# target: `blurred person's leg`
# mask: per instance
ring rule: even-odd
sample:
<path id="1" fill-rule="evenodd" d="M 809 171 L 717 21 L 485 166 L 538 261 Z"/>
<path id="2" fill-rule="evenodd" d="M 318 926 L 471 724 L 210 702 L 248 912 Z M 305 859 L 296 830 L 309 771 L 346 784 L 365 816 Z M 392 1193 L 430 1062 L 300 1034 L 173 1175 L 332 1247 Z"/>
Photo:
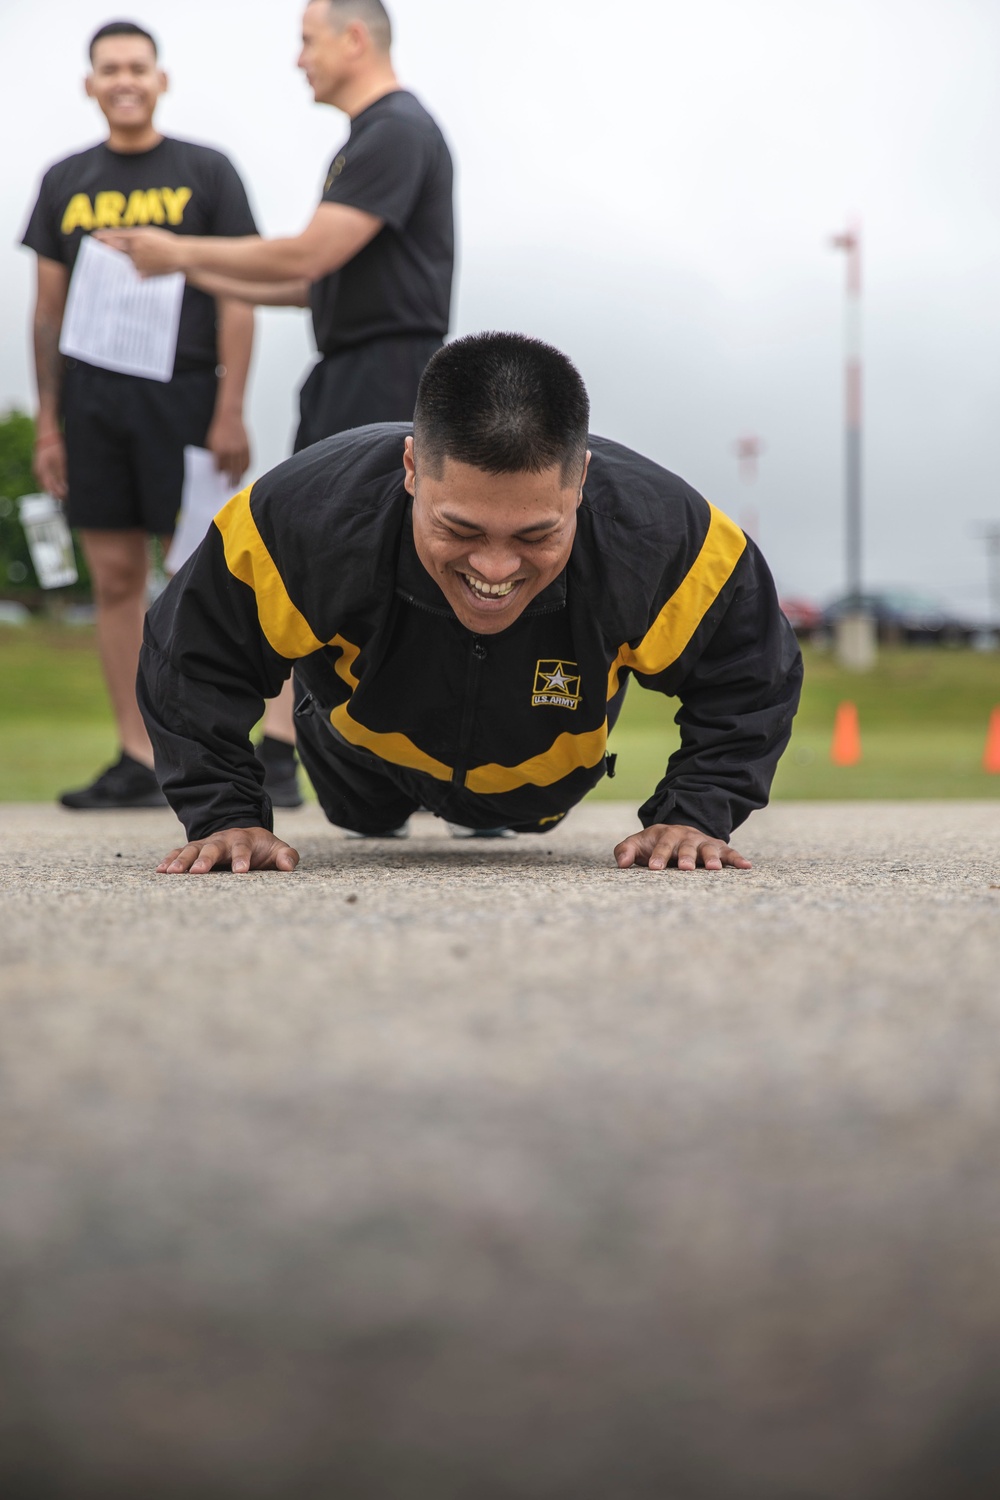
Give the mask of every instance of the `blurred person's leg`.
<path id="1" fill-rule="evenodd" d="M 148 540 L 155 535 L 167 546 L 175 526 L 183 485 L 185 445 L 203 446 L 213 414 L 217 382 L 214 370 L 181 371 L 165 383 L 117 374 L 69 360 L 67 364 L 63 401 L 68 467 L 68 520 L 78 530 L 92 580 L 100 657 L 119 736 L 121 758 L 90 785 L 63 795 L 62 804 L 77 811 L 165 805 L 152 769 L 152 751 L 135 697 L 135 679 L 147 600 Z"/>
<path id="2" fill-rule="evenodd" d="M 80 539 L 92 581 L 99 655 L 121 746 L 121 757 L 90 785 L 62 796 L 63 805 L 78 810 L 166 805 L 153 771 L 153 753 L 135 696 L 135 681 L 145 613 L 148 564 L 147 533 L 137 530 L 81 530 Z"/>
<path id="3" fill-rule="evenodd" d="M 274 806 L 284 808 L 300 807 L 303 801 L 298 781 L 295 751 L 296 738 L 293 714 L 295 700 L 293 684 L 288 680 L 277 698 L 268 701 L 264 721 L 264 734 L 256 752 L 265 769 L 265 788 Z"/>
<path id="4" fill-rule="evenodd" d="M 440 337 L 422 336 L 378 339 L 317 361 L 300 391 L 300 422 L 294 445 L 294 452 L 352 428 L 379 422 L 410 421 L 413 415 L 420 378 L 429 359 L 443 345 Z M 294 696 L 290 682 L 279 697 L 268 702 L 264 722 L 264 739 L 257 752 L 265 767 L 265 786 L 275 806 L 300 806 L 295 760 Z"/>
<path id="5" fill-rule="evenodd" d="M 120 759 L 86 786 L 62 795 L 62 805 L 78 810 L 165 805 L 152 770 L 152 752 L 135 698 L 134 683 L 146 598 L 148 526 L 141 511 L 131 453 L 131 431 L 134 424 L 134 379 L 69 360 L 66 367 L 62 397 L 68 472 L 67 520 L 79 534 L 92 579 L 99 653 L 119 736 Z M 158 530 L 172 532 L 173 518 Z"/>
<path id="6" fill-rule="evenodd" d="M 122 749 L 151 770 L 153 763 L 152 748 L 136 701 L 135 684 L 145 611 L 148 564 L 147 538 L 144 531 L 84 531 L 79 535 L 92 579 L 99 653 Z"/>

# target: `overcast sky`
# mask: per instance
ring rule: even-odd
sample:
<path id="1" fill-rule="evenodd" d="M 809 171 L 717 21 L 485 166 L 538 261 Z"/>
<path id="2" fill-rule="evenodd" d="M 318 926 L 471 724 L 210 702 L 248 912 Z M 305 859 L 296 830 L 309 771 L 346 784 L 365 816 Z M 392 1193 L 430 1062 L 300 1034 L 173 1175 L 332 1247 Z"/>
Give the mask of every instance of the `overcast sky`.
<path id="1" fill-rule="evenodd" d="M 987 570 L 975 523 L 1000 517 L 997 438 L 1000 407 L 1000 238 L 995 159 L 1000 130 L 1000 4 L 986 0 L 642 0 L 617 8 L 594 0 L 535 0 L 519 7 L 464 0 L 392 0 L 398 72 L 439 118 L 457 158 L 461 257 L 452 332 L 509 327 L 549 339 L 575 358 L 592 392 L 595 430 L 650 453 L 740 520 L 759 512 L 759 537 L 784 592 L 826 598 L 842 588 L 842 323 L 844 263 L 827 242 L 853 216 L 863 221 L 865 257 L 866 459 L 866 575 L 872 583 L 909 584 L 984 608 Z M 0 404 L 31 405 L 26 331 L 33 257 L 16 247 L 44 165 L 100 139 L 102 120 L 82 92 L 85 40 L 98 25 L 124 14 L 157 33 L 172 85 L 158 121 L 167 132 L 221 146 L 242 171 L 264 233 L 294 232 L 307 221 L 347 123 L 337 112 L 314 105 L 295 64 L 301 7 L 297 0 L 147 0 L 135 10 L 72 0 L 14 9 L 7 0 L 0 23 L 6 82 L 0 98 L 2 255 Z M 286 455 L 294 428 L 295 392 L 314 354 L 304 313 L 271 309 L 261 314 L 250 412 L 258 471 Z M 756 486 L 741 483 L 732 444 L 749 431 L 766 443 Z"/>

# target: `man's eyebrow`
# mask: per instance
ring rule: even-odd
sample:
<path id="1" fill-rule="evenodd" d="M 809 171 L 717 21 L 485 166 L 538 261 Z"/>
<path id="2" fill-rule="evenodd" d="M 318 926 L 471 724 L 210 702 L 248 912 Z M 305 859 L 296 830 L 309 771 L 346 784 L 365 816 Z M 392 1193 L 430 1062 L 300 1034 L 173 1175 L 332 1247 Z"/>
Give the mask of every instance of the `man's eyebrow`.
<path id="1" fill-rule="evenodd" d="M 459 516 L 449 511 L 441 510 L 440 517 L 450 525 L 478 532 L 482 532 L 482 527 L 478 523 Z M 559 524 L 560 518 L 556 517 L 526 526 L 516 531 L 513 535 L 522 536 L 535 532 L 543 532 L 555 529 Z"/>

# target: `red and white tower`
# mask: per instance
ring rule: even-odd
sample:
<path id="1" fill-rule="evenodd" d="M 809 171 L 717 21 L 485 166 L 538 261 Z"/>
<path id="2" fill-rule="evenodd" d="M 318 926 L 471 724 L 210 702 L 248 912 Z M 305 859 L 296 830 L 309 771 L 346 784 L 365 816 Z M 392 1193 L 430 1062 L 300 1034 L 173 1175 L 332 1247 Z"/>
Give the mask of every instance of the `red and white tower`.
<path id="1" fill-rule="evenodd" d="M 855 221 L 846 232 L 832 238 L 833 247 L 846 253 L 847 262 L 845 345 L 845 538 L 848 608 L 837 624 L 837 652 L 842 665 L 854 670 L 867 671 L 876 663 L 876 624 L 863 603 L 863 409 L 861 292 L 862 286 L 860 225 Z"/>
<path id="2" fill-rule="evenodd" d="M 740 478 L 746 486 L 755 486 L 758 476 L 760 458 L 764 450 L 764 445 L 761 439 L 753 434 L 747 434 L 737 438 L 732 447 L 738 461 Z M 757 544 L 760 540 L 760 522 L 759 511 L 755 505 L 748 503 L 741 507 L 740 524 L 745 533 Z"/>
<path id="3" fill-rule="evenodd" d="M 862 451 L 863 417 L 861 293 L 862 283 L 860 225 L 854 222 L 845 233 L 833 237 L 834 248 L 844 251 L 847 257 L 845 340 L 845 526 L 847 589 L 853 611 L 860 611 L 863 582 L 862 555 L 863 540 Z"/>

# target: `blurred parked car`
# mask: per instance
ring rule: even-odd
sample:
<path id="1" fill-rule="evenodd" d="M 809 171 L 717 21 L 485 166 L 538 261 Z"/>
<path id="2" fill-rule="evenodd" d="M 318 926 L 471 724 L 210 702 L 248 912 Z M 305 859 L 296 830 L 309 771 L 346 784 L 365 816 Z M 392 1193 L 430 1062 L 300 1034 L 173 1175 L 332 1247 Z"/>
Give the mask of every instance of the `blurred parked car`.
<path id="1" fill-rule="evenodd" d="M 981 623 L 959 615 L 931 596 L 903 589 L 889 589 L 861 595 L 862 609 L 874 617 L 879 641 L 890 644 L 900 642 L 934 644 L 970 644 L 984 630 Z M 840 618 L 851 611 L 852 601 L 848 595 L 831 603 L 823 612 L 824 626 L 832 630 Z"/>
<path id="2" fill-rule="evenodd" d="M 807 637 L 823 629 L 825 625 L 823 610 L 815 603 L 804 598 L 780 598 L 780 607 L 798 637 Z"/>

